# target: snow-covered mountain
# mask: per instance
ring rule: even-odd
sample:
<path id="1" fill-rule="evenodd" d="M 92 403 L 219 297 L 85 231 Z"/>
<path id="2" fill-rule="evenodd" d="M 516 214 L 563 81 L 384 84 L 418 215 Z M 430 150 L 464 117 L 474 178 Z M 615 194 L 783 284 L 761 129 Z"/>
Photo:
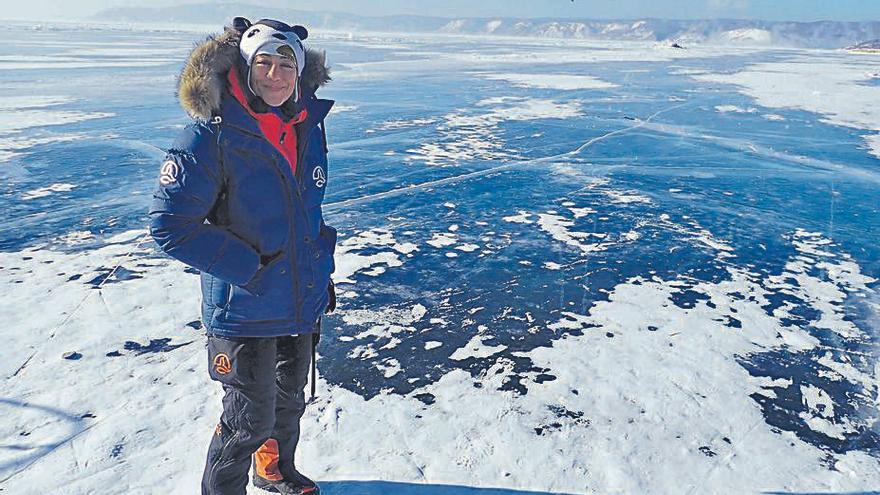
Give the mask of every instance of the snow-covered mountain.
<path id="1" fill-rule="evenodd" d="M 98 20 L 130 22 L 160 22 L 221 24 L 238 15 L 292 19 L 315 28 L 332 30 L 441 33 L 475 35 L 494 35 L 607 40 L 638 40 L 651 41 L 680 40 L 690 43 L 699 42 L 789 46 L 820 48 L 840 48 L 880 37 L 880 22 L 873 21 L 859 22 L 822 21 L 816 22 L 789 22 L 723 19 L 709 20 L 670 20 L 658 19 L 614 20 L 583 20 L 495 18 L 448 18 L 413 16 L 395 16 L 375 17 L 341 13 L 320 13 L 278 8 L 265 8 L 242 4 L 186 5 L 161 8 L 117 8 L 105 10 L 94 17 Z"/>
<path id="2" fill-rule="evenodd" d="M 850 46 L 845 49 L 852 52 L 867 53 L 880 53 L 880 39 L 876 39 L 874 40 L 868 41 Z"/>

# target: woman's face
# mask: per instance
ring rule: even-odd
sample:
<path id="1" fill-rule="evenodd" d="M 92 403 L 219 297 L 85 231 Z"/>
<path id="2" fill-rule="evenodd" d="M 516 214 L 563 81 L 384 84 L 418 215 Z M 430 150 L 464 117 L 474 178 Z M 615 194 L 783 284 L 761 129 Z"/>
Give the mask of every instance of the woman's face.
<path id="1" fill-rule="evenodd" d="M 297 80 L 297 67 L 292 59 L 278 55 L 259 54 L 254 58 L 250 73 L 250 85 L 256 94 L 263 99 L 266 104 L 275 107 L 280 106 L 293 94 Z"/>

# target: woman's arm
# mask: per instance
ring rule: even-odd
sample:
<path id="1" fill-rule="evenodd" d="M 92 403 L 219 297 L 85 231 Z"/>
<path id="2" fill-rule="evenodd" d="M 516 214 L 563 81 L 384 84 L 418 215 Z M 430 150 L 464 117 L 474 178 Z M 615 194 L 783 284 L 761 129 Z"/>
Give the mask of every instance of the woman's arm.
<path id="1" fill-rule="evenodd" d="M 160 170 L 159 187 L 154 194 L 149 214 L 151 218 L 150 229 L 152 236 L 164 252 L 190 266 L 233 284 L 242 285 L 251 280 L 261 263 L 259 254 L 252 246 L 223 227 L 205 223 L 223 189 L 224 180 L 215 133 L 208 127 L 197 123 L 186 128 L 167 155 Z"/>

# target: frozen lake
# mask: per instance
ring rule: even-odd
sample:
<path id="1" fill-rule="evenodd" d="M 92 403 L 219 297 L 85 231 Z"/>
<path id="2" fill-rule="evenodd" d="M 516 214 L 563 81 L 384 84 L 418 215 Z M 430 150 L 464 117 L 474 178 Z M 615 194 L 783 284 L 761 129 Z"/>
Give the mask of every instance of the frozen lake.
<path id="1" fill-rule="evenodd" d="M 334 79 L 318 96 L 337 100 L 327 124 L 331 168 L 324 216 L 340 231 L 336 276 L 341 308 L 324 322 L 317 400 L 307 411 L 299 467 L 325 484 L 327 494 L 436 493 L 488 495 L 521 493 L 746 493 L 856 492 L 880 489 L 880 297 L 877 292 L 880 273 L 880 87 L 876 82 L 878 57 L 837 51 L 694 46 L 683 49 L 640 43 L 329 33 L 313 33 L 311 46 L 326 50 Z M 61 28 L 48 30 L 0 29 L 0 210 L 0 311 L 7 317 L 3 329 L 0 443 L 0 484 L 13 493 L 194 493 L 219 406 L 220 391 L 207 377 L 196 275 L 159 253 L 145 231 L 147 207 L 165 149 L 188 120 L 174 98 L 175 78 L 189 50 L 205 33 Z"/>

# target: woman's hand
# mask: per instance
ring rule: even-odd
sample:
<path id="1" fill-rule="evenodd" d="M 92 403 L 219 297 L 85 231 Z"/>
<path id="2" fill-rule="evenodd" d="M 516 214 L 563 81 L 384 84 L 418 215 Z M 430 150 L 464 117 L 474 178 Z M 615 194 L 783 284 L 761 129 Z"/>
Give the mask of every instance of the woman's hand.
<path id="1" fill-rule="evenodd" d="M 264 293 L 262 280 L 265 274 L 268 270 L 270 266 L 281 258 L 283 251 L 279 251 L 269 255 L 260 255 L 260 264 L 256 272 L 252 278 L 241 287 L 252 295 L 259 296 Z"/>
<path id="2" fill-rule="evenodd" d="M 332 313 L 336 308 L 336 297 L 335 286 L 332 280 L 328 283 L 328 294 L 329 298 L 328 300 L 328 304 L 325 310 L 325 314 Z"/>

